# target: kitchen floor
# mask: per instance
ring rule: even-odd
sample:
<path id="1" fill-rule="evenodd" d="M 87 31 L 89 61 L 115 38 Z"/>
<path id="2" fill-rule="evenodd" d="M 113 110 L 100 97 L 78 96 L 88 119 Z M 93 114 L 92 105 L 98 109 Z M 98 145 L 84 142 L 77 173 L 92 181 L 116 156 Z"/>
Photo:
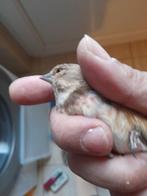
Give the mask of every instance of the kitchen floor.
<path id="1" fill-rule="evenodd" d="M 45 160 L 39 163 L 38 170 L 38 184 L 36 188 L 30 193 L 25 196 L 55 196 L 53 195 L 62 196 L 83 196 L 81 195 L 88 196 L 97 196 L 95 195 L 103 196 L 107 196 L 109 195 L 108 191 L 107 193 L 102 189 L 98 188 L 95 186 L 83 180 L 79 177 L 72 173 L 69 169 L 65 164 L 62 157 L 63 153 L 60 148 L 58 148 L 52 141 L 51 148 L 51 157 L 47 160 Z M 147 70 L 147 40 L 142 40 L 144 41 L 138 41 L 121 44 L 114 45 L 107 47 L 106 48 L 110 55 L 114 57 L 127 64 L 128 64 L 137 69 L 145 71 Z M 68 177 L 68 181 L 61 187 L 62 188 L 55 193 L 51 191 L 46 191 L 43 189 L 43 185 L 48 179 L 50 175 L 53 171 L 57 169 L 57 168 L 62 170 Z M 39 69 L 43 71 L 41 68 Z M 46 66 L 45 64 L 44 69 Z"/>
<path id="2" fill-rule="evenodd" d="M 50 146 L 51 148 L 51 156 L 49 159 L 39 162 L 38 167 L 38 182 L 37 187 L 36 187 L 29 193 L 25 195 L 28 196 L 70 196 L 83 196 L 81 195 L 88 196 L 107 196 L 111 195 L 107 191 L 97 187 L 87 182 L 73 173 L 66 165 L 65 162 L 65 155 L 61 149 L 53 142 L 52 142 Z M 68 178 L 67 182 L 62 186 L 61 187 L 58 191 L 54 192 L 51 190 L 46 191 L 43 187 L 43 184 L 48 181 L 49 178 L 52 173 L 58 169 L 60 169 Z"/>

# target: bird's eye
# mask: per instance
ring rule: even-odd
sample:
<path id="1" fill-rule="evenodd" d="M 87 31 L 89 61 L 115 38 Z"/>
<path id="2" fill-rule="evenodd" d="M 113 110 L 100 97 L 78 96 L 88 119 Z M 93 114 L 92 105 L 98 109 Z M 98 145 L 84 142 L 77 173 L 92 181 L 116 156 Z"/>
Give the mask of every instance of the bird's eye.
<path id="1" fill-rule="evenodd" d="M 56 71 L 56 73 L 60 73 L 58 72 L 62 71 L 62 68 L 57 68 Z"/>

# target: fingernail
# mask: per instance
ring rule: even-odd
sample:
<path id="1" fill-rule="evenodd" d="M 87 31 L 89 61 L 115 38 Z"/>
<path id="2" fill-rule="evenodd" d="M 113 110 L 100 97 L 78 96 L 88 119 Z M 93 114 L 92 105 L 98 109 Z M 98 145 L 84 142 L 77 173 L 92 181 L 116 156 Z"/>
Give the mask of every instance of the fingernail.
<path id="1" fill-rule="evenodd" d="M 101 58 L 106 60 L 110 60 L 111 57 L 109 55 L 103 47 L 95 40 L 89 36 L 85 34 L 84 36 L 85 44 L 85 48 L 94 55 L 101 57 Z"/>
<path id="2" fill-rule="evenodd" d="M 103 127 L 100 126 L 95 128 L 90 129 L 82 136 L 80 141 L 81 145 L 81 147 L 84 151 L 88 152 L 97 153 L 102 153 L 108 149 L 109 147 L 109 143 L 107 135 L 107 132 L 105 135 L 105 129 L 104 131 Z"/>
<path id="3" fill-rule="evenodd" d="M 95 47 L 96 48 L 97 48 L 97 44 L 98 44 L 95 40 L 86 34 L 84 35 L 85 47 L 86 47 L 88 51 L 93 53 Z M 96 53 L 95 55 L 97 55 Z"/>

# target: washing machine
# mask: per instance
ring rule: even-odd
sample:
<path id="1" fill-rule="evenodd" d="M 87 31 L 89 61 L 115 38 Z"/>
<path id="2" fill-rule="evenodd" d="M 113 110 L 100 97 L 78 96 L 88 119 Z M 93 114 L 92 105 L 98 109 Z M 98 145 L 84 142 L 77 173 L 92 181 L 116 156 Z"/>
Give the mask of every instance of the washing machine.
<path id="1" fill-rule="evenodd" d="M 25 192 L 23 189 L 23 194 L 12 191 L 14 185 L 16 190 L 17 182 L 19 182 L 19 187 L 21 183 L 21 179 L 19 179 L 20 173 L 23 170 L 21 169 L 27 167 L 32 163 L 42 158 L 46 157 L 50 155 L 49 146 L 49 139 L 48 118 L 47 114 L 46 105 L 32 106 L 20 106 L 12 102 L 10 99 L 8 91 L 10 83 L 16 78 L 14 75 L 2 66 L 0 64 L 0 196 L 4 196 L 11 195 L 11 190 L 13 194 L 18 196 L 22 194 L 22 196 Z M 27 192 L 27 185 L 25 188 Z M 30 184 L 28 188 L 31 188 Z M 30 174 L 30 168 L 29 171 Z"/>
<path id="2" fill-rule="evenodd" d="M 12 185 L 18 174 L 20 169 L 19 146 L 19 141 L 20 135 L 19 137 L 20 117 L 20 107 L 11 101 L 9 97 L 8 89 L 10 84 L 15 78 L 12 74 L 1 66 L 0 67 L 0 185 L 1 183 L 0 190 L 0 196 L 4 195 L 8 195 L 10 189 L 11 189 Z"/>

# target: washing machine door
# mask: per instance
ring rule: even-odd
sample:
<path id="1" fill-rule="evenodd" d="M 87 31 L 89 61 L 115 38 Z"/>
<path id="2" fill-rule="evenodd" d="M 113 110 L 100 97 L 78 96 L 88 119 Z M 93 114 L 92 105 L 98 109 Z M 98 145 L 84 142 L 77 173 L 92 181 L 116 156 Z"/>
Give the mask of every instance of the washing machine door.
<path id="1" fill-rule="evenodd" d="M 15 182 L 16 178 L 19 173 L 20 168 L 19 147 L 19 143 L 20 117 L 20 107 L 12 102 L 9 97 L 8 89 L 10 84 L 14 78 L 9 71 L 8 71 L 1 66 L 0 67 L 0 196 L 8 195 L 11 190 L 11 188 Z"/>

